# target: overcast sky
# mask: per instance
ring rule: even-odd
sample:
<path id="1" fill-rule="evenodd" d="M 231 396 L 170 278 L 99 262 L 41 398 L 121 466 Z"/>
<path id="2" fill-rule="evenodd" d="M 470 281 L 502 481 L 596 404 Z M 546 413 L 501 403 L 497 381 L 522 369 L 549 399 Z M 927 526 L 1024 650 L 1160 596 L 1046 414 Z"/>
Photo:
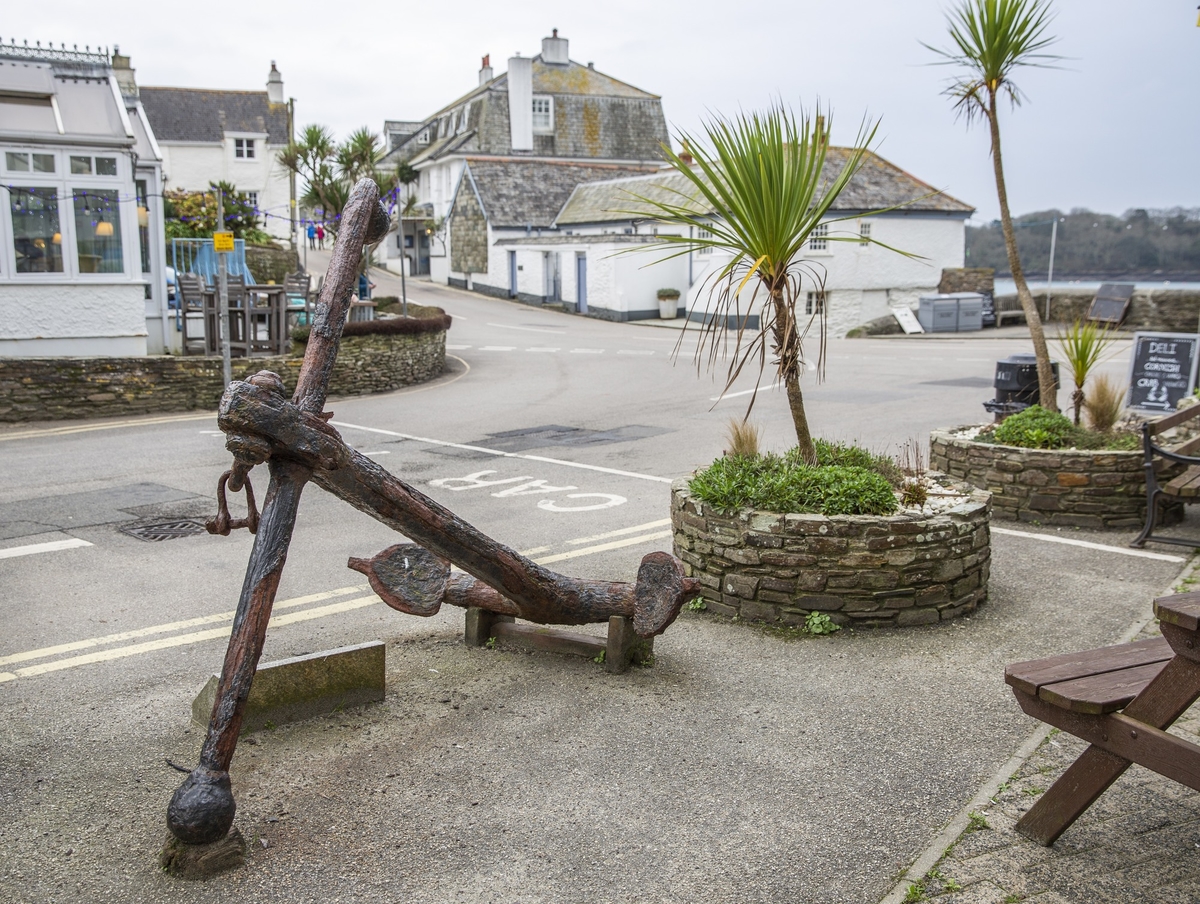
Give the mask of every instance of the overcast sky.
<path id="1" fill-rule="evenodd" d="M 881 119 L 879 152 L 896 164 L 977 208 L 976 224 L 998 216 L 986 128 L 959 123 L 942 91 L 949 73 L 920 42 L 946 47 L 945 2 L 914 0 L 743 2 L 613 0 L 585 3 L 544 0 L 452 0 L 448 2 L 318 2 L 183 5 L 141 0 L 104 4 L 89 0 L 58 0 L 53 4 L 7 4 L 0 39 L 113 46 L 131 56 L 140 85 L 261 89 L 273 58 L 284 76 L 286 93 L 296 99 L 298 125 L 321 122 L 341 136 L 364 124 L 379 132 L 385 118 L 419 120 L 475 86 L 481 56 L 489 52 L 498 75 L 513 54 L 534 55 L 553 26 L 570 41 L 570 58 L 661 96 L 671 132 L 697 129 L 706 114 L 760 108 L 775 98 L 809 108 L 817 98 L 834 109 L 833 141 L 851 141 L 864 114 Z M 1002 113 L 1002 132 L 1010 202 L 1014 215 L 1054 207 L 1120 213 L 1131 207 L 1200 207 L 1200 31 L 1195 0 L 1057 0 L 1053 28 L 1063 60 L 1059 70 L 1025 70 L 1016 81 L 1029 98 L 1023 107 Z"/>

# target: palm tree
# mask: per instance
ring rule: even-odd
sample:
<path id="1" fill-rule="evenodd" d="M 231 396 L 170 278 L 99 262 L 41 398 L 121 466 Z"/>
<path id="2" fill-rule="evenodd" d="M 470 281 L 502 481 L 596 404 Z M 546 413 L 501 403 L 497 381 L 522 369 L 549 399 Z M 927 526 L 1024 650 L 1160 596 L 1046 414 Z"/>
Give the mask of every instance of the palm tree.
<path id="1" fill-rule="evenodd" d="M 969 123 L 981 116 L 986 119 L 990 130 L 991 152 L 1007 255 L 1018 296 L 1026 317 L 1037 361 L 1041 407 L 1058 411 L 1056 389 L 1042 323 L 1022 270 L 1009 209 L 1002 160 L 998 109 L 1001 96 L 1006 96 L 1014 108 L 1022 103 L 1023 95 L 1012 80 L 1013 71 L 1021 67 L 1054 68 L 1048 63 L 1060 57 L 1042 52 L 1058 39 L 1045 33 L 1052 18 L 1049 0 L 960 0 L 959 5 L 946 14 L 952 46 L 946 50 L 924 45 L 943 58 L 942 63 L 960 66 L 966 71 L 952 82 L 946 93 L 955 100 L 955 108 Z"/>
<path id="2" fill-rule="evenodd" d="M 331 132 L 324 126 L 310 125 L 301 131 L 300 140 L 292 140 L 278 155 L 279 164 L 305 179 L 306 186 L 302 201 L 309 209 L 320 209 L 325 219 L 325 226 L 336 235 L 341 213 L 348 202 L 353 185 L 362 178 L 371 178 L 379 185 L 382 195 L 391 192 L 400 182 L 402 172 L 398 169 L 387 173 L 377 168 L 385 153 L 380 138 L 365 127 L 356 130 L 340 146 L 334 142 Z"/>
<path id="3" fill-rule="evenodd" d="M 635 196 L 643 207 L 634 213 L 663 223 L 691 227 L 685 235 L 658 235 L 660 242 L 673 246 L 667 258 L 707 249 L 730 254 L 730 261 L 709 277 L 708 291 L 716 297 L 709 321 L 702 329 L 697 361 L 707 353 L 712 364 L 737 326 L 725 385 L 727 390 L 749 361 L 758 358 L 760 380 L 765 369 L 768 338 L 777 380 L 785 386 L 800 454 L 812 466 L 818 460 L 804 407 L 800 378 L 805 362 L 802 345 L 814 323 L 820 328 L 816 367 L 821 367 L 824 345 L 825 305 L 819 304 L 803 326 L 796 310 L 803 283 L 810 283 L 821 298 L 824 290 L 824 269 L 803 259 L 803 248 L 824 218 L 838 196 L 861 166 L 875 133 L 875 125 L 864 121 L 854 147 L 829 153 L 827 122 L 818 109 L 813 119 L 777 105 L 765 113 L 741 114 L 731 120 L 718 118 L 705 125 L 702 139 L 680 132 L 681 155 L 664 146 L 665 159 L 684 179 L 685 190 L 667 190 L 654 198 Z M 754 307 L 759 291 L 765 292 L 760 331 L 746 336 L 744 312 Z M 827 160 L 835 165 L 840 156 L 840 170 L 834 175 L 824 175 Z M 740 293 L 754 280 L 748 307 Z M 831 240 L 851 240 L 851 236 L 828 235 Z"/>

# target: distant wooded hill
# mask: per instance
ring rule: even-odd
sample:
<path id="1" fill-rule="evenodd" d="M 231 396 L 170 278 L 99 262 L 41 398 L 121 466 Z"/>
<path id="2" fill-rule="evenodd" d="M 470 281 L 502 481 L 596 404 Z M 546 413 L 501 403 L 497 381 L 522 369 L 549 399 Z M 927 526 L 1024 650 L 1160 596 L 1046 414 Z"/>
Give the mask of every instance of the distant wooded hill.
<path id="1" fill-rule="evenodd" d="M 1067 214 L 1054 210 L 1031 213 L 1013 220 L 1022 265 L 1027 276 L 1044 280 L 1048 269 L 1053 218 L 1060 218 L 1054 263 L 1055 277 L 1157 277 L 1171 279 L 1200 279 L 1200 208 L 1165 210 L 1132 209 L 1120 217 L 1076 209 Z M 998 219 L 985 226 L 966 228 L 966 267 L 994 267 L 997 276 L 1011 276 L 1000 223 Z"/>

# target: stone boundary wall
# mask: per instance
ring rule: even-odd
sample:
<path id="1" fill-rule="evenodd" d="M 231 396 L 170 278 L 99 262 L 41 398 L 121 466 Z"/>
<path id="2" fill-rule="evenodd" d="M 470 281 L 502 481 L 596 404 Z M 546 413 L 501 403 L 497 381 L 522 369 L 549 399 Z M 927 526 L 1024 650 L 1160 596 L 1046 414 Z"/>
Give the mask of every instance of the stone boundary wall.
<path id="1" fill-rule="evenodd" d="M 1200 313 L 1200 290 L 1162 288 L 1158 289 L 1139 289 L 1134 291 L 1126 319 L 1119 327 L 1124 331 L 1156 331 L 1194 333 Z M 1051 290 L 1049 323 L 1071 323 L 1084 317 L 1095 295 L 1095 290 L 1063 288 Z M 997 309 L 1021 310 L 1014 294 L 996 297 Z M 1032 292 L 1038 311 L 1044 316 L 1046 309 L 1046 291 L 1042 290 Z M 1120 283 L 1121 279 L 1108 280 Z"/>
<path id="2" fill-rule="evenodd" d="M 708 609 L 729 616 L 801 626 L 810 612 L 822 612 L 841 625 L 880 627 L 930 624 L 968 613 L 987 600 L 990 559 L 989 501 L 987 492 L 973 489 L 967 502 L 937 515 L 827 516 L 812 514 L 780 514 L 747 510 L 725 515 L 692 498 L 685 477 L 672 483 L 672 518 L 675 554 L 683 560 L 687 574 L 699 580 Z"/>
<path id="3" fill-rule="evenodd" d="M 0 423 L 135 415 L 198 409 L 215 411 L 223 392 L 221 358 L 166 356 L 124 358 L 0 358 Z M 418 334 L 343 337 L 329 387 L 331 397 L 392 391 L 403 386 L 430 380 L 445 371 L 445 330 Z M 233 377 L 241 380 L 263 369 L 279 373 L 290 391 L 294 388 L 302 360 L 300 356 L 234 358 Z"/>
<path id="4" fill-rule="evenodd" d="M 1145 524 L 1146 494 L 1142 451 L 1040 450 L 976 442 L 951 436 L 949 432 L 935 431 L 930 436 L 930 467 L 991 492 L 993 511 L 997 518 L 1099 529 L 1139 529 Z"/>

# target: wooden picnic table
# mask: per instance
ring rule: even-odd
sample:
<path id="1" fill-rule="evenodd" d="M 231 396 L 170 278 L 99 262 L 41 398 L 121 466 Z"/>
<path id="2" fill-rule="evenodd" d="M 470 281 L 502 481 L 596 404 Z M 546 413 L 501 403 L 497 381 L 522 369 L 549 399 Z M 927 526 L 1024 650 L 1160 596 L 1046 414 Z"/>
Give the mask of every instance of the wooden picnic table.
<path id="1" fill-rule="evenodd" d="M 1010 665 L 1005 676 L 1024 712 L 1086 741 L 1091 745 L 1018 822 L 1016 830 L 1046 846 L 1051 844 L 1134 762 L 1195 790 L 1200 790 L 1200 745 L 1165 732 L 1200 696 L 1200 593 L 1183 593 L 1156 599 L 1153 608 L 1160 622 L 1163 637 Z"/>

